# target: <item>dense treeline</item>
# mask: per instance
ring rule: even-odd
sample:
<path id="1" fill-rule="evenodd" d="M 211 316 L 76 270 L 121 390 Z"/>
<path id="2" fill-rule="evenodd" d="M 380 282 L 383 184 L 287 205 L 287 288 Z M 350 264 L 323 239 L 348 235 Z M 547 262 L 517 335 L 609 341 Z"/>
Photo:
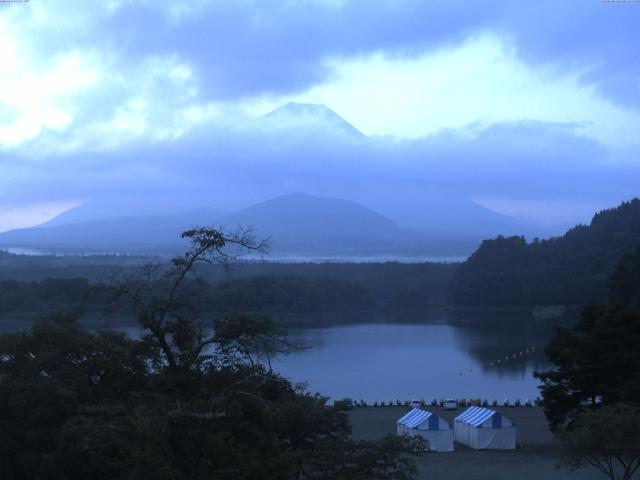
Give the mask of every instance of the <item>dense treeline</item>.
<path id="1" fill-rule="evenodd" d="M 340 279 L 332 279 L 328 277 L 260 276 L 223 282 L 214 285 L 211 289 L 211 297 L 208 303 L 209 307 L 215 311 L 254 311 L 318 312 L 330 310 L 358 308 L 369 308 L 373 306 L 373 300 L 370 293 L 365 287 Z"/>
<path id="2" fill-rule="evenodd" d="M 214 313 L 227 313 L 236 311 L 266 313 L 300 313 L 362 309 L 370 309 L 375 306 L 368 289 L 350 282 L 330 278 L 261 276 L 230 281 L 211 283 L 201 280 L 184 282 L 180 292 L 202 311 Z M 50 311 L 83 312 L 90 314 L 115 314 L 127 311 L 128 303 L 122 300 L 115 302 L 113 285 L 91 284 L 85 278 L 67 279 L 55 279 L 49 278 L 39 282 L 0 281 L 0 313 L 5 319 L 12 315 L 34 318 L 41 317 Z"/>
<path id="3" fill-rule="evenodd" d="M 26 282 L 39 281 L 49 278 L 86 278 L 91 282 L 103 282 L 112 276 L 115 270 L 132 267 L 156 259 L 155 257 L 120 255 L 39 255 L 15 254 L 0 250 L 0 280 L 16 280 Z"/>
<path id="4" fill-rule="evenodd" d="M 16 312 L 43 312 L 63 310 L 83 305 L 90 299 L 90 293 L 98 294 L 100 288 L 93 289 L 85 278 L 67 279 L 55 279 L 49 278 L 39 282 L 21 282 L 9 280 L 0 281 L 0 313 L 5 314 Z M 92 301 L 98 301 L 95 296 Z"/>
<path id="5" fill-rule="evenodd" d="M 425 305 L 441 304 L 446 302 L 449 284 L 459 263 L 401 263 L 395 262 L 373 263 L 339 263 L 327 262 L 325 263 L 245 263 L 236 265 L 230 273 L 232 279 L 245 278 L 264 275 L 310 277 L 326 277 L 344 280 L 366 288 L 377 303 L 406 303 L 410 300 Z M 219 270 L 207 273 L 215 280 L 224 280 L 226 274 Z"/>
<path id="6" fill-rule="evenodd" d="M 369 311 L 375 309 L 421 309 L 444 304 L 446 300 L 446 288 L 456 266 L 449 264 L 302 264 L 246 264 L 236 266 L 226 275 L 223 269 L 206 266 L 200 269 L 198 279 L 191 279 L 182 286 L 183 294 L 202 311 L 217 314 L 239 311 L 266 314 L 284 313 L 301 314 L 311 313 Z M 51 311 L 84 312 L 86 318 L 98 321 L 115 315 L 122 320 L 128 305 L 113 302 L 112 281 L 91 282 L 89 278 L 78 277 L 73 278 L 46 278 L 36 281 L 0 280 L 0 318 L 7 320 L 30 321 L 41 318 Z M 140 267 L 132 266 L 119 270 L 119 276 L 133 275 Z M 116 278 L 115 271 L 112 267 L 109 276 Z M 83 269 L 74 267 L 71 271 L 76 272 Z"/>
<path id="7" fill-rule="evenodd" d="M 333 262 L 313 263 L 281 263 L 245 261 L 236 263 L 231 271 L 225 271 L 221 266 L 200 266 L 198 271 L 200 277 L 212 283 L 259 277 L 294 277 L 317 278 L 323 277 L 350 282 L 368 290 L 372 298 L 378 303 L 407 302 L 410 298 L 423 304 L 445 303 L 447 296 L 448 286 L 458 263 L 400 263 L 396 262 L 368 263 L 337 263 Z M 91 283 L 109 283 L 115 272 L 133 269 L 138 265 L 150 262 L 166 263 L 168 259 L 159 258 L 106 255 L 56 257 L 57 256 L 35 256 L 13 255 L 0 251 L 0 280 L 12 280 L 24 282 L 39 282 L 48 278 L 64 278 L 68 279 L 85 278 Z"/>
<path id="8" fill-rule="evenodd" d="M 583 305 L 594 302 L 600 302 L 606 299 L 609 275 L 613 272 L 617 260 L 640 245 L 640 200 L 634 199 L 615 208 L 597 213 L 588 226 L 577 226 L 561 237 L 527 243 L 523 237 L 501 237 L 483 242 L 479 248 L 454 274 L 450 289 L 450 298 L 453 303 L 461 305 L 547 305 L 556 304 Z"/>

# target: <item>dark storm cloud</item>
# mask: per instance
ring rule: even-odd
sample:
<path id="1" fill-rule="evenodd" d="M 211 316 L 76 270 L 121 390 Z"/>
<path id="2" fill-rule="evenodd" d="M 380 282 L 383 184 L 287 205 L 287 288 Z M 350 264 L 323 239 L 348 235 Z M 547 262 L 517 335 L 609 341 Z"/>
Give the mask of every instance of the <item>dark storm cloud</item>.
<path id="1" fill-rule="evenodd" d="M 172 52 L 194 64 L 209 94 L 217 98 L 237 97 L 265 92 L 279 93 L 296 91 L 322 81 L 331 73 L 321 66 L 322 59 L 330 55 L 347 56 L 390 50 L 406 54 L 422 52 L 428 47 L 461 39 L 476 26 L 477 21 L 488 13 L 477 7 L 463 8 L 463 2 L 347 2 L 340 7 L 328 3 L 304 1 L 297 2 L 263 1 L 212 2 L 196 8 L 194 13 L 181 20 L 175 20 L 156 7 L 130 4 L 118 10 L 100 30 L 109 31 L 109 37 L 122 39 L 120 46 L 128 59 Z M 455 18 L 455 25 L 448 25 Z"/>
<path id="2" fill-rule="evenodd" d="M 637 52 L 640 41 L 640 4 L 589 0 L 545 0 L 522 2 L 491 0 L 476 2 L 457 0 L 386 0 L 378 1 L 354 0 L 341 2 L 317 1 L 238 0 L 203 2 L 125 2 L 111 13 L 84 14 L 85 23 L 61 35 L 55 24 L 48 26 L 38 25 L 36 48 L 50 53 L 80 46 L 103 50 L 106 58 L 115 55 L 124 63 L 136 63 L 150 56 L 173 54 L 193 67 L 200 79 L 202 92 L 210 98 L 231 99 L 265 92 L 288 93 L 302 90 L 325 80 L 332 73 L 323 67 L 322 60 L 330 56 L 350 57 L 378 52 L 400 55 L 417 55 L 444 45 L 453 45 L 473 34 L 491 31 L 512 41 L 522 59 L 530 63 L 550 65 L 573 72 L 581 72 L 584 81 L 596 84 L 604 94 L 623 104 L 640 105 L 640 59 Z M 170 14 L 172 5 L 179 12 L 184 7 L 184 13 Z M 86 9 L 84 2 L 75 6 Z"/>

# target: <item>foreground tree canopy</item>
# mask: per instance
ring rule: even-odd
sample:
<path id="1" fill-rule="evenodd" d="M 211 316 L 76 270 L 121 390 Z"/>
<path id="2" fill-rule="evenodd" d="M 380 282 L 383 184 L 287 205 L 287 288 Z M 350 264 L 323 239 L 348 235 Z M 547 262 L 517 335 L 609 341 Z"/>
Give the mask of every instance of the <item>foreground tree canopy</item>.
<path id="1" fill-rule="evenodd" d="M 560 436 L 562 443 L 563 463 L 573 470 L 586 466 L 590 466 L 600 471 L 611 480 L 630 480 L 640 467 L 640 410 L 636 407 L 631 407 L 622 404 L 583 411 L 572 429 L 562 432 Z"/>
<path id="2" fill-rule="evenodd" d="M 535 374 L 543 381 L 542 392 L 545 411 L 554 429 L 568 424 L 584 405 L 600 402 L 607 404 L 626 403 L 640 406 L 640 289 L 640 248 L 633 253 L 623 256 L 611 278 L 610 299 L 606 305 L 592 305 L 585 308 L 577 325 L 571 329 L 558 328 L 546 351 L 551 361 L 557 365 L 557 369 Z"/>
<path id="3" fill-rule="evenodd" d="M 184 232 L 194 246 L 183 256 L 175 259 L 170 269 L 147 266 L 137 276 L 119 280 L 113 287 L 114 298 L 127 297 L 134 302 L 143 337 L 136 339 L 111 331 L 93 333 L 85 331 L 74 317 L 56 314 L 32 327 L 30 331 L 0 335 L 0 476 L 3 480 L 26 479 L 334 479 L 414 479 L 416 467 L 406 455 L 424 447 L 414 441 L 391 437 L 379 442 L 356 442 L 349 440 L 349 427 L 344 409 L 327 405 L 327 399 L 288 382 L 270 369 L 270 358 L 299 347 L 267 320 L 235 315 L 214 321 L 181 298 L 181 287 L 199 262 L 229 263 L 235 255 L 232 249 L 264 249 L 245 231 L 230 235 L 206 228 Z"/>
<path id="4" fill-rule="evenodd" d="M 547 349 L 547 354 L 558 369 L 535 374 L 542 380 L 543 406 L 551 427 L 562 443 L 564 464 L 573 469 L 588 465 L 596 468 L 612 480 L 630 480 L 640 466 L 640 249 L 622 257 L 611 279 L 609 303 L 602 305 L 592 305 L 585 308 L 577 325 L 572 329 L 558 329 Z"/>

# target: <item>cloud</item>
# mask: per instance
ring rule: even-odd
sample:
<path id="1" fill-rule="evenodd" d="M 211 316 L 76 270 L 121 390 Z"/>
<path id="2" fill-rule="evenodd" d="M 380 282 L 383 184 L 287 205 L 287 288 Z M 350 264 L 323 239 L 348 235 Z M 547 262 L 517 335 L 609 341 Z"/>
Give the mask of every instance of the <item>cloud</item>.
<path id="1" fill-rule="evenodd" d="M 35 4 L 21 16 L 17 8 L 3 11 L 0 20 L 0 109 L 0 150 L 15 151 L 28 155 L 44 156 L 61 152 L 117 149 L 122 144 L 140 140 L 155 141 L 167 138 L 176 138 L 193 126 L 209 121 L 219 113 L 213 102 L 204 102 L 199 95 L 199 79 L 189 65 L 170 52 L 146 56 L 138 61 L 129 61 L 122 56 L 118 48 L 97 42 L 89 35 L 101 17 L 90 14 L 85 7 L 77 5 L 79 15 L 72 14 L 67 3 L 60 4 L 60 12 L 50 4 Z M 54 38 L 52 30 L 69 32 L 68 36 Z M 69 15 L 78 23 L 69 22 Z"/>
<path id="2" fill-rule="evenodd" d="M 166 139 L 153 143 L 133 143 L 117 152 L 70 153 L 44 159 L 37 157 L 5 157 L 0 166 L 13 165 L 12 174 L 0 180 L 0 203 L 27 204 L 95 198 L 162 196 L 169 198 L 190 195 L 224 210 L 239 208 L 275 195 L 300 191 L 357 200 L 397 218 L 401 214 L 417 217 L 424 208 L 447 208 L 446 204 L 434 206 L 430 191 L 445 191 L 457 197 L 486 198 L 490 197 L 517 202 L 569 202 L 578 209 L 584 202 L 611 204 L 636 195 L 640 177 L 640 164 L 616 160 L 615 153 L 594 141 L 577 134 L 575 125 L 534 122 L 501 123 L 487 127 L 444 131 L 418 140 L 400 140 L 384 137 L 352 137 L 326 129 L 273 130 L 247 121 L 242 128 L 208 124 L 194 129 L 177 139 Z"/>
<path id="3" fill-rule="evenodd" d="M 575 0 L 559 2 L 552 0 L 544 0 L 536 2 L 504 2 L 505 9 L 493 24 L 494 30 L 512 36 L 518 47 L 518 54 L 526 63 L 563 65 L 566 69 L 583 69 L 581 80 L 598 88 L 602 94 L 625 106 L 631 104 L 636 108 L 640 107 L 640 85 L 636 80 L 640 74 L 640 64 L 637 60 L 636 47 L 639 37 L 637 26 L 640 19 L 640 5 L 633 2 L 610 2 L 602 1 L 586 2 Z"/>
<path id="4" fill-rule="evenodd" d="M 530 119 L 548 122 L 582 122 L 584 133 L 611 145 L 628 145 L 638 122 L 640 64 L 635 61 L 636 26 L 640 13 L 640 6 L 573 0 L 518 3 L 504 0 L 454 1 L 275 0 L 189 1 L 113 0 L 92 5 L 80 0 L 60 2 L 35 2 L 9 5 L 0 12 L 0 103 L 4 112 L 0 119 L 0 148 L 19 147 L 36 138 L 41 153 L 53 148 L 80 149 L 112 148 L 142 138 L 152 141 L 176 137 L 237 103 L 253 111 L 293 97 L 325 102 L 368 133 L 415 137 L 434 133 L 440 128 L 461 128 L 472 122 L 506 122 Z"/>
<path id="5" fill-rule="evenodd" d="M 392 135 L 408 138 L 418 138 L 433 134 L 444 128 L 463 128 L 472 123 L 487 125 L 524 119 L 557 123 L 574 123 L 583 134 L 613 147 L 618 147 L 638 143 L 637 128 L 640 123 L 640 112 L 614 105 L 590 86 L 581 84 L 578 73 L 559 72 L 556 68 L 531 67 L 519 60 L 514 49 L 492 33 L 471 37 L 457 47 L 442 49 L 412 58 L 394 58 L 380 54 L 354 59 L 339 59 L 328 61 L 336 73 L 332 79 L 294 98 L 303 101 L 324 103 L 335 108 L 367 134 Z"/>
<path id="6" fill-rule="evenodd" d="M 0 203 L 10 209 L 118 195 L 199 193 L 230 207 L 290 191 L 350 196 L 357 200 L 402 205 L 427 188 L 441 188 L 477 198 L 493 197 L 526 205 L 538 200 L 583 202 L 590 198 L 614 201 L 637 194 L 639 147 L 632 139 L 638 124 L 640 64 L 636 60 L 638 5 L 574 0 L 525 2 L 506 1 L 324 0 L 151 1 L 113 0 L 89 4 L 83 0 L 6 5 L 0 13 Z M 291 98 L 324 102 L 374 138 L 357 141 L 318 132 L 267 132 L 241 112 L 260 113 Z M 393 134 L 404 138 L 380 138 L 378 134 Z"/>
<path id="7" fill-rule="evenodd" d="M 300 91 L 325 80 L 333 73 L 321 65 L 324 59 L 335 56 L 348 57 L 383 52 L 401 56 L 421 55 L 430 50 L 460 43 L 470 36 L 489 31 L 512 41 L 523 61 L 546 65 L 563 65 L 569 70 L 584 70 L 583 81 L 597 83 L 607 95 L 627 103 L 632 100 L 640 102 L 639 88 L 636 81 L 640 67 L 634 60 L 640 9 L 637 5 L 567 0 L 561 3 L 551 0 L 523 3 L 506 0 L 462 1 L 385 0 L 374 2 L 364 0 L 322 1 L 240 0 L 232 1 L 175 0 L 169 3 L 148 0 L 103 2 L 91 6 L 79 0 L 70 0 L 63 3 L 32 2 L 28 7 L 14 8 L 9 12 L 11 20 L 20 24 L 28 40 L 38 52 L 67 51 L 81 44 L 114 52 L 129 61 L 137 62 L 147 57 L 162 56 L 169 52 L 189 63 L 205 81 L 208 96 L 215 99 L 248 96 L 266 92 L 277 93 Z M 64 39 L 58 34 L 65 30 Z"/>
<path id="8" fill-rule="evenodd" d="M 75 51 L 62 54 L 37 65 L 20 55 L 20 46 L 16 40 L 5 34 L 0 33 L 0 88 L 0 107 L 5 114 L 0 124 L 0 146 L 14 146 L 36 138 L 46 129 L 54 131 L 68 127 L 72 120 L 73 108 L 72 97 L 78 92 L 97 82 L 99 78 L 98 70 L 93 66 L 87 56 Z M 3 26 L 0 20 L 0 32 Z"/>
<path id="9" fill-rule="evenodd" d="M 116 53 L 126 60 L 136 62 L 147 57 L 161 56 L 169 52 L 190 63 L 206 81 L 208 95 L 216 99 L 252 95 L 265 92 L 292 92 L 322 82 L 332 73 L 321 65 L 324 58 L 335 56 L 349 57 L 383 51 L 398 55 L 421 55 L 426 51 L 464 41 L 469 35 L 489 31 L 513 40 L 519 54 L 526 61 L 567 65 L 571 69 L 588 67 L 587 81 L 601 81 L 607 93 L 615 96 L 636 93 L 638 66 L 633 65 L 635 29 L 640 12 L 637 6 L 568 0 L 560 4 L 552 0 L 522 3 L 503 0 L 487 0 L 482 2 L 401 0 L 287 1 L 274 0 L 192 1 L 175 0 L 169 3 L 146 0 L 102 2 L 91 6 L 79 0 L 70 0 L 64 3 L 46 4 L 40 1 L 4 13 L 14 22 L 18 22 L 27 39 L 38 52 L 65 51 L 83 45 Z M 622 85 L 624 93 L 616 94 Z M 64 39 L 58 34 L 65 30 Z"/>

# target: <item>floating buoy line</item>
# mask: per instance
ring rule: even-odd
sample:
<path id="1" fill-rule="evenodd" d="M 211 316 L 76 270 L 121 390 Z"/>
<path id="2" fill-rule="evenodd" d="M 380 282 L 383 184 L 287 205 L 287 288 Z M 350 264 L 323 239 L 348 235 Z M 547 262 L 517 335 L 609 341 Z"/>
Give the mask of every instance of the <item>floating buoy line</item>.
<path id="1" fill-rule="evenodd" d="M 334 402 L 346 402 L 353 407 L 363 407 L 367 406 L 382 407 L 402 406 L 407 407 L 444 406 L 445 399 L 434 399 L 429 402 L 423 399 L 419 400 L 404 400 L 376 401 L 370 404 L 363 399 L 359 401 L 350 399 L 334 400 Z M 464 407 L 474 405 L 480 406 L 531 407 L 540 404 L 540 398 L 538 397 L 532 400 L 526 399 L 522 403 L 519 398 L 514 401 L 505 398 L 503 402 L 499 402 L 494 399 L 491 403 L 486 399 L 482 400 L 478 398 L 470 399 L 456 399 L 456 407 Z M 488 362 L 481 363 L 475 370 L 489 368 L 498 368 L 506 365 L 511 364 L 515 361 L 536 353 L 542 349 L 534 345 L 521 349 L 505 356 Z M 474 368 L 470 368 L 459 372 L 459 376 L 474 373 Z"/>
<path id="2" fill-rule="evenodd" d="M 537 350 L 537 346 L 531 346 L 521 350 L 507 355 L 502 358 L 497 359 L 489 362 L 482 363 L 479 367 L 483 369 L 488 368 L 499 367 L 507 364 L 522 357 L 526 357 L 528 355 L 534 354 Z M 459 376 L 462 376 L 466 373 L 473 373 L 475 369 L 471 368 L 467 371 L 459 371 Z"/>

